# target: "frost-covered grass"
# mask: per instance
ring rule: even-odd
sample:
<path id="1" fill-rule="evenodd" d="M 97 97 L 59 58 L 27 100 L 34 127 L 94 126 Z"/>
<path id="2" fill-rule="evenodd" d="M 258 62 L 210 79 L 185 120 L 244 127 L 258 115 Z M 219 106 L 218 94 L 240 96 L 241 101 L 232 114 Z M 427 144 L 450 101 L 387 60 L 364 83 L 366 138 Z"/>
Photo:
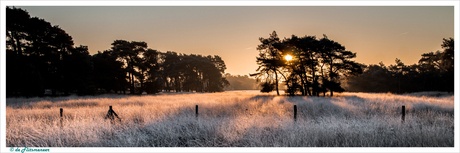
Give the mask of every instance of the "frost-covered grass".
<path id="1" fill-rule="evenodd" d="M 397 146 L 412 147 L 454 147 L 454 96 L 434 97 L 403 95 L 359 93 L 348 93 L 338 94 L 334 97 L 313 97 L 299 96 L 295 97 L 279 96 L 273 94 L 263 94 L 256 91 L 232 91 L 221 93 L 164 93 L 156 95 L 130 96 L 118 95 L 48 98 L 7 98 L 6 119 L 6 147 L 174 147 L 337 147 L 348 146 L 393 147 Z M 122 118 L 122 122 L 113 124 L 104 118 L 108 110 L 108 106 L 113 106 L 114 111 Z M 407 110 L 405 124 L 401 123 L 401 105 L 405 105 Z M 293 104 L 298 106 L 298 117 L 297 122 L 293 122 Z M 59 115 L 59 108 L 63 108 L 65 117 L 61 129 Z M 195 119 L 195 105 L 199 105 L 199 117 Z"/>

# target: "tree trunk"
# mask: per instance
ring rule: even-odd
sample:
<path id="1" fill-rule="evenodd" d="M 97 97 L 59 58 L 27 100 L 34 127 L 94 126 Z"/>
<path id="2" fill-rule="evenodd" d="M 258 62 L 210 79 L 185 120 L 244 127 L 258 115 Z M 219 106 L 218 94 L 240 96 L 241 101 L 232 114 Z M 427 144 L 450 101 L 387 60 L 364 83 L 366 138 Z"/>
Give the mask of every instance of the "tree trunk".
<path id="1" fill-rule="evenodd" d="M 301 85 L 301 91 L 303 96 L 307 95 L 308 94 L 307 91 L 306 78 L 304 78 L 303 74 L 304 76 L 303 72 L 301 75 L 300 73 Z"/>
<path id="2" fill-rule="evenodd" d="M 304 83 L 302 75 L 300 75 L 300 82 L 301 80 L 300 87 L 301 93 L 303 96 L 306 95 L 304 87 Z"/>
<path id="3" fill-rule="evenodd" d="M 175 77 L 175 88 L 176 92 L 181 92 L 180 82 L 179 77 Z"/>
<path id="4" fill-rule="evenodd" d="M 305 81 L 304 85 L 305 95 L 307 95 L 311 96 L 312 94 L 311 90 L 310 89 L 310 84 L 309 86 L 308 81 L 306 77 L 306 74 L 302 74 L 305 75 L 304 81 Z"/>
<path id="5" fill-rule="evenodd" d="M 132 76 L 131 78 L 132 73 L 128 72 L 129 82 L 130 95 L 131 93 L 132 95 Z"/>
<path id="6" fill-rule="evenodd" d="M 135 89 L 134 84 L 134 75 L 135 74 L 131 73 L 131 90 L 132 88 L 131 94 L 134 95 L 135 94 L 135 90 L 134 87 Z M 134 72 L 133 66 L 131 66 L 131 67 Z"/>
<path id="7" fill-rule="evenodd" d="M 276 70 L 275 71 L 275 80 L 276 80 L 275 84 L 277 95 L 279 96 L 278 82 L 278 76 Z"/>
<path id="8" fill-rule="evenodd" d="M 333 60 L 330 61 L 332 62 L 328 63 L 332 66 L 330 66 L 330 71 L 328 72 L 332 73 L 333 71 L 333 67 L 332 69 L 333 61 L 332 63 Z M 331 98 L 333 95 L 333 91 L 334 90 L 330 89 L 330 94 Z M 332 80 L 333 80 L 332 76 L 330 76 L 329 79 Z M 328 82 L 333 82 L 331 81 L 330 81 Z"/>
<path id="9" fill-rule="evenodd" d="M 145 87 L 144 86 L 144 79 L 140 79 L 140 83 L 141 85 L 139 93 L 140 92 L 139 94 L 142 95 L 143 92 Z M 145 76 L 145 74 L 144 76 L 145 71 L 142 71 L 142 77 Z"/>
<path id="10" fill-rule="evenodd" d="M 22 51 L 20 39 L 17 38 L 16 41 L 16 46 L 17 44 L 16 48 L 17 46 L 17 51 L 19 56 L 22 57 L 23 54 Z"/>

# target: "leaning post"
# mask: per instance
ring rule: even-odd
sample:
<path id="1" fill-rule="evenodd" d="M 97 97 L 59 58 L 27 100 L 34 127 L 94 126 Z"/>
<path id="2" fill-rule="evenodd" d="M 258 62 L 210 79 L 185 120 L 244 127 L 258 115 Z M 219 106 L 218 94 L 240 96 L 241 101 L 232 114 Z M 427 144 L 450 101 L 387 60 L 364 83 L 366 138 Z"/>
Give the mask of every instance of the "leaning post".
<path id="1" fill-rule="evenodd" d="M 116 118 L 113 117 L 117 117 L 120 122 L 121 120 L 120 116 L 119 118 L 118 115 L 113 111 L 112 106 L 109 106 L 109 109 L 105 118 L 106 119 L 110 119 L 113 124 L 114 122 L 112 121 Z"/>

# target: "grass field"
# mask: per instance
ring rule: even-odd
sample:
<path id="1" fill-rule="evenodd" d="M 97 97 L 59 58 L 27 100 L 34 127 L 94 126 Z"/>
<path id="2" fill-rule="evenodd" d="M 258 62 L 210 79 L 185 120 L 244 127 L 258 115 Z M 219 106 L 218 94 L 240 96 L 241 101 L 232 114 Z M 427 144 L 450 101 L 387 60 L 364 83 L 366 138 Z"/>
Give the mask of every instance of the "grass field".
<path id="1" fill-rule="evenodd" d="M 263 94 L 256 91 L 231 91 L 220 93 L 161 93 L 157 95 L 130 96 L 120 95 L 108 95 L 79 97 L 75 96 L 52 98 L 6 98 L 6 147 L 13 147 L 346 147 L 454 147 L 454 96 L 429 97 L 420 95 L 405 95 L 358 93 L 341 93 L 333 97 L 279 96 L 272 94 Z M 121 122 L 112 123 L 104 118 L 110 106 L 122 118 Z M 401 123 L 401 105 L 406 105 L 406 114 L 405 123 Z M 298 107 L 297 122 L 293 120 L 293 105 Z M 64 120 L 61 128 L 59 113 L 61 107 L 64 111 Z M 195 118 L 195 105 L 199 105 L 199 117 Z"/>

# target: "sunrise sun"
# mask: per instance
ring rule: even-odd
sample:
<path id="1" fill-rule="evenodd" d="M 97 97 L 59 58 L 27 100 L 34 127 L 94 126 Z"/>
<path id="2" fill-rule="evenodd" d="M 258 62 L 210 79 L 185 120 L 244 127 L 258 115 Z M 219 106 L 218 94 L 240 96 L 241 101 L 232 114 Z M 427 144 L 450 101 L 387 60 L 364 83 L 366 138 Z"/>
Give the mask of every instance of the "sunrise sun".
<path id="1" fill-rule="evenodd" d="M 286 54 L 285 59 L 288 61 L 292 60 L 292 56 L 291 55 L 287 55 Z"/>

